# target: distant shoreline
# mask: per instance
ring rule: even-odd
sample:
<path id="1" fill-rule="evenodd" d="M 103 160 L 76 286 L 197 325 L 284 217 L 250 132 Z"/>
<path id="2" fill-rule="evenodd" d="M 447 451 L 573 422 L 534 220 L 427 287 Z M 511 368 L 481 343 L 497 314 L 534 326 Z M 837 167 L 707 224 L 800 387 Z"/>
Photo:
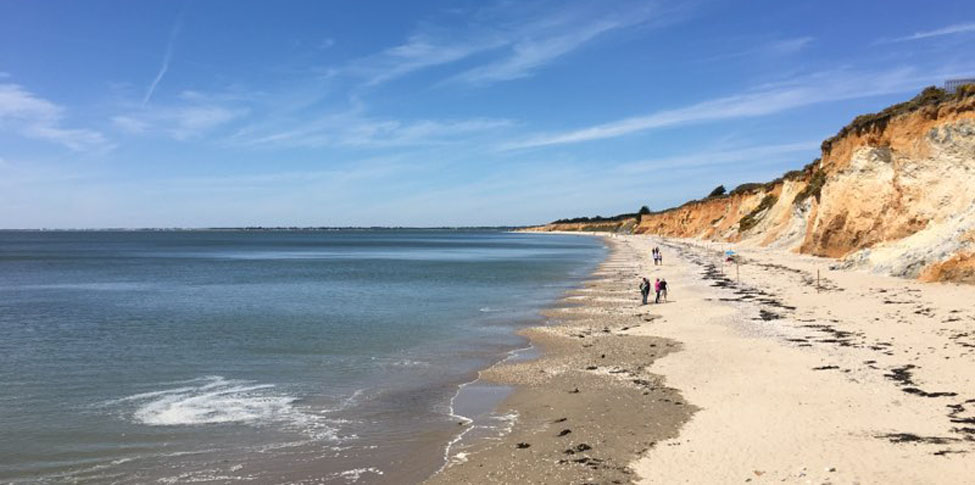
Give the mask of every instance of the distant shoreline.
<path id="1" fill-rule="evenodd" d="M 147 227 L 143 228 L 1 228 L 0 232 L 40 232 L 44 233 L 53 232 L 323 232 L 346 231 L 507 231 L 512 232 L 532 226 L 443 226 L 421 227 L 399 226 L 306 226 L 284 227 L 243 226 L 239 227 L 160 228 Z"/>

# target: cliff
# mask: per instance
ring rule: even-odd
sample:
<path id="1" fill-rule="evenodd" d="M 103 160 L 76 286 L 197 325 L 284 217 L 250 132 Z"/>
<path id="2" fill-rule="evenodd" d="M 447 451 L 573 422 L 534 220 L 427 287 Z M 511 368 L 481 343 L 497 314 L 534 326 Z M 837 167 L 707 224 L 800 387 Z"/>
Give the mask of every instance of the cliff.
<path id="1" fill-rule="evenodd" d="M 879 113 L 861 116 L 822 144 L 821 157 L 805 167 L 766 184 L 746 184 L 725 195 L 690 202 L 674 209 L 643 215 L 633 229 L 634 233 L 729 241 L 746 245 L 782 248 L 805 254 L 842 258 L 843 264 L 903 277 L 975 283 L 975 86 L 967 85 L 952 95 L 931 87 L 909 101 L 889 108 Z M 545 230 L 559 230 L 558 224 L 549 224 Z M 583 225 L 574 230 L 601 230 Z"/>
<path id="2" fill-rule="evenodd" d="M 637 217 L 629 217 L 617 220 L 609 220 L 570 222 L 563 222 L 557 221 L 546 225 L 521 229 L 522 232 L 551 232 L 555 231 L 578 232 L 603 232 L 624 233 L 628 234 L 633 233 L 636 228 L 638 221 Z"/>

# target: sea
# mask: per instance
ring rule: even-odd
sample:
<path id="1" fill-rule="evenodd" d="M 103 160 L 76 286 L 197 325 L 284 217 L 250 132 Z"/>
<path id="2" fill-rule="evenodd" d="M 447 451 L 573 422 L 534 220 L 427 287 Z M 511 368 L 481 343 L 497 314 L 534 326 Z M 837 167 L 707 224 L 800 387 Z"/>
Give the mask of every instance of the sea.
<path id="1" fill-rule="evenodd" d="M 516 330 L 544 322 L 539 312 L 583 280 L 605 256 L 606 248 L 599 238 L 562 235 L 535 235 L 492 230 L 352 230 L 252 231 L 0 231 L 0 483 L 380 483 L 418 483 L 442 467 L 467 441 L 504 433 L 518 418 L 494 407 L 511 390 L 476 380 L 478 371 L 505 359 L 530 358 L 532 349 Z"/>

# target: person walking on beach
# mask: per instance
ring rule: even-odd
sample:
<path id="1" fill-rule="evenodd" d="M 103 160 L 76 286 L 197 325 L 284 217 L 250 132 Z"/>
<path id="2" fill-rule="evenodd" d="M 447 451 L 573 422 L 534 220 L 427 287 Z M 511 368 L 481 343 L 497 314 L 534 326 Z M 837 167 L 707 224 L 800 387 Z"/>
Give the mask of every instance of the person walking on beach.
<path id="1" fill-rule="evenodd" d="M 655 292 L 655 299 L 654 303 L 657 304 L 661 303 L 660 302 L 661 290 L 661 283 L 659 278 L 655 280 L 654 286 Z"/>
<path id="2" fill-rule="evenodd" d="M 642 297 L 642 304 L 645 305 L 647 304 L 648 297 L 650 290 L 650 283 L 648 279 L 644 277 L 641 281 L 639 287 Z"/>
<path id="3" fill-rule="evenodd" d="M 656 258 L 655 265 L 662 265 L 662 260 L 663 260 L 661 251 L 660 250 L 658 246 L 655 250 Z"/>
<path id="4" fill-rule="evenodd" d="M 668 284 L 665 278 L 659 281 L 658 302 L 661 296 L 665 302 L 668 301 Z"/>

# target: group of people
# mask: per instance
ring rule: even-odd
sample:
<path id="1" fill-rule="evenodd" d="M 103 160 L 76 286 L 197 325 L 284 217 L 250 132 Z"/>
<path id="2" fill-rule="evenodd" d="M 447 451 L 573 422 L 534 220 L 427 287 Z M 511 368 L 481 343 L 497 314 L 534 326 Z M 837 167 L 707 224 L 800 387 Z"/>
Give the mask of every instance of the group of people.
<path id="1" fill-rule="evenodd" d="M 642 302 L 644 305 L 648 303 L 648 299 L 651 289 L 655 291 L 655 296 L 654 303 L 660 303 L 662 297 L 663 301 L 667 301 L 667 293 L 668 285 L 665 279 L 657 278 L 652 285 L 647 277 L 643 277 L 639 286 L 642 297 Z"/>
<path id="2" fill-rule="evenodd" d="M 660 247 L 656 247 L 651 250 L 654 263 L 655 266 L 660 265 L 662 265 L 662 261 L 663 259 L 662 254 L 659 248 Z"/>

